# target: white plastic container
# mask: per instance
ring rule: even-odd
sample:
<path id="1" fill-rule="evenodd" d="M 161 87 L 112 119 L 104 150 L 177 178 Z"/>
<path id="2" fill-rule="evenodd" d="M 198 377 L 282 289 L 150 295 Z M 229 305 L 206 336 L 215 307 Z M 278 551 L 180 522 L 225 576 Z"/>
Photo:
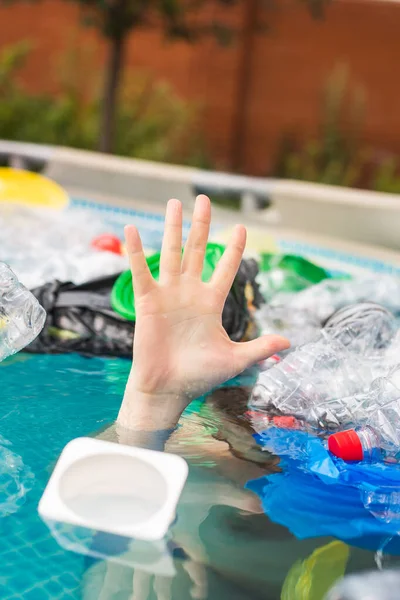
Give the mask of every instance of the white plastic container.
<path id="1" fill-rule="evenodd" d="M 39 513 L 43 520 L 61 522 L 133 538 L 152 541 L 163 538 L 175 516 L 176 507 L 188 474 L 188 465 L 180 456 L 111 443 L 90 438 L 78 438 L 69 443 L 64 449 L 55 468 L 39 504 Z"/>

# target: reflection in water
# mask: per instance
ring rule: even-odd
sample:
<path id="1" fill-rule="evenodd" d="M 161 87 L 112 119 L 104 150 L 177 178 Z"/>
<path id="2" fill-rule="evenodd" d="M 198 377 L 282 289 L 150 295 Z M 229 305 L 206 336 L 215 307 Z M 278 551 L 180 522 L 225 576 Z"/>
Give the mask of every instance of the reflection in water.
<path id="1" fill-rule="evenodd" d="M 27 493 L 32 489 L 34 482 L 34 476 L 29 467 L 25 465 L 21 457 L 15 453 L 9 448 L 10 443 L 0 435 L 0 518 L 8 516 L 18 511 L 21 506 L 25 503 Z"/>
<path id="2" fill-rule="evenodd" d="M 244 388 L 219 390 L 187 412 L 166 445 L 166 450 L 184 456 L 190 465 L 190 472 L 168 540 L 164 541 L 164 552 L 174 564 L 175 574 L 160 573 L 156 557 L 143 564 L 143 557 L 152 555 L 132 541 L 126 541 L 126 549 L 110 556 L 114 546 L 106 536 L 93 538 L 89 549 L 77 550 L 98 560 L 86 561 L 86 570 L 83 582 L 85 599 L 118 600 L 168 600 L 188 598 L 242 599 L 295 600 L 321 600 L 328 589 L 345 571 L 349 552 L 348 545 L 338 542 L 330 544 L 323 539 L 306 539 L 296 542 L 286 528 L 276 525 L 264 515 L 259 498 L 244 486 L 251 480 L 271 485 L 276 503 L 289 519 L 314 521 L 315 506 L 312 493 L 307 497 L 307 482 L 281 472 L 278 457 L 261 450 L 253 436 L 253 430 L 245 416 L 248 393 Z M 364 568 L 371 567 L 372 556 L 352 550 L 352 566 L 356 568 L 359 561 Z M 268 482 L 273 479 L 286 482 L 294 479 L 290 496 Z M 329 536 L 336 533 L 329 519 L 314 536 Z M 296 513 L 297 507 L 306 499 L 308 514 Z M 343 528 L 348 526 L 348 512 L 340 516 Z M 368 514 L 359 498 L 358 505 L 363 511 L 362 519 Z M 323 521 L 325 514 L 318 509 L 316 518 Z M 330 496 L 329 487 L 322 483 Z M 98 551 L 100 539 L 102 551 Z"/>
<path id="3" fill-rule="evenodd" d="M 172 584 L 177 572 L 176 564 L 186 572 L 189 577 L 191 588 L 189 593 L 191 598 L 200 600 L 207 597 L 207 581 L 204 566 L 195 563 L 170 537 L 156 542 L 136 540 L 101 532 L 94 532 L 84 528 L 52 522 L 46 522 L 53 535 L 62 548 L 84 555 L 86 559 L 85 563 L 87 570 L 84 580 L 84 600 L 107 599 L 116 597 L 120 598 L 123 589 L 128 599 L 146 600 L 153 592 L 157 600 L 171 600 Z"/>

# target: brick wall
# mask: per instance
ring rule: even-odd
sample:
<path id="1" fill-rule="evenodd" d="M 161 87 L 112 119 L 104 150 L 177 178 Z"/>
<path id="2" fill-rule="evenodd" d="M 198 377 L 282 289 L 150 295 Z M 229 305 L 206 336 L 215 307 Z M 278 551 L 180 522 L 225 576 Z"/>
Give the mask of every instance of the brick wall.
<path id="1" fill-rule="evenodd" d="M 317 129 L 322 87 L 334 67 L 341 63 L 349 66 L 353 81 L 365 87 L 367 94 L 367 111 L 364 135 L 365 141 L 385 150 L 400 154 L 400 113 L 399 106 L 400 84 L 400 4 L 394 2 L 350 0 L 333 0 L 324 21 L 314 21 L 298 0 L 279 0 L 279 8 L 268 15 L 270 30 L 268 35 L 244 35 L 249 7 L 253 0 L 248 5 L 230 12 L 230 21 L 244 33 L 230 48 L 220 48 L 211 38 L 193 46 L 182 43 L 166 43 L 157 32 L 139 32 L 130 39 L 127 56 L 127 69 L 145 68 L 170 81 L 181 94 L 201 102 L 204 107 L 205 130 L 210 150 L 220 168 L 230 168 L 234 164 L 249 173 L 266 173 L 274 157 L 279 140 L 286 131 L 293 130 L 305 138 Z M 95 32 L 78 27 L 79 10 L 77 6 L 57 0 L 49 0 L 33 5 L 21 3 L 0 10 L 0 48 L 22 39 L 30 40 L 35 47 L 22 77 L 24 83 L 33 90 L 50 90 L 56 93 L 59 83 L 55 72 L 62 76 L 62 57 L 67 49 L 88 47 L 93 49 L 100 75 L 105 59 L 105 45 Z M 240 84 L 243 80 L 246 84 L 245 94 L 241 93 Z"/>

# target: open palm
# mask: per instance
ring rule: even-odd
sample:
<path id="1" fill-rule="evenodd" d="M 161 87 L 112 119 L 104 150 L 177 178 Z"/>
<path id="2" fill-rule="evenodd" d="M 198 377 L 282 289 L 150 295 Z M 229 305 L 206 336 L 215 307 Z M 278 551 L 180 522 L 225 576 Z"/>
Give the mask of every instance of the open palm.
<path id="1" fill-rule="evenodd" d="M 241 372 L 253 364 L 289 346 L 287 340 L 278 336 L 265 336 L 251 342 L 237 343 L 231 341 L 222 326 L 222 313 L 224 304 L 240 265 L 246 242 L 246 229 L 242 226 L 236 226 L 232 238 L 209 283 L 204 283 L 201 277 L 211 218 L 210 200 L 205 196 L 199 196 L 196 202 L 191 229 L 182 258 L 182 205 L 177 199 L 169 201 L 166 213 L 165 229 L 160 264 L 160 277 L 158 283 L 153 279 L 147 265 L 139 234 L 135 227 L 129 226 L 125 230 L 135 296 L 136 320 L 134 348 L 134 361 L 126 396 L 130 402 L 135 403 L 133 395 L 150 399 L 152 407 L 158 399 L 180 414 L 191 400 Z"/>

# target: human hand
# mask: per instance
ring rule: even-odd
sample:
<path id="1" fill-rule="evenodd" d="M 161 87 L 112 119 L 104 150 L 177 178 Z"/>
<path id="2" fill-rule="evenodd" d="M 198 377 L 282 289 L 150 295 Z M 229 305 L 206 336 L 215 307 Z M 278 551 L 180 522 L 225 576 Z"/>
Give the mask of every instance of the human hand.
<path id="1" fill-rule="evenodd" d="M 190 233 L 182 256 L 182 206 L 178 200 L 170 200 L 167 206 L 165 228 L 160 263 L 159 283 L 153 279 L 147 265 L 138 230 L 133 226 L 128 226 L 125 231 L 135 296 L 136 322 L 134 342 L 133 365 L 118 420 L 119 425 L 126 428 L 163 429 L 175 426 L 181 414 L 190 401 L 240 373 L 252 365 L 289 346 L 289 342 L 280 336 L 264 336 L 246 343 L 232 343 L 222 325 L 222 311 L 242 259 L 246 241 L 246 229 L 242 226 L 237 226 L 210 282 L 204 283 L 201 277 L 211 218 L 210 200 L 205 196 L 199 196 L 196 201 Z"/>

